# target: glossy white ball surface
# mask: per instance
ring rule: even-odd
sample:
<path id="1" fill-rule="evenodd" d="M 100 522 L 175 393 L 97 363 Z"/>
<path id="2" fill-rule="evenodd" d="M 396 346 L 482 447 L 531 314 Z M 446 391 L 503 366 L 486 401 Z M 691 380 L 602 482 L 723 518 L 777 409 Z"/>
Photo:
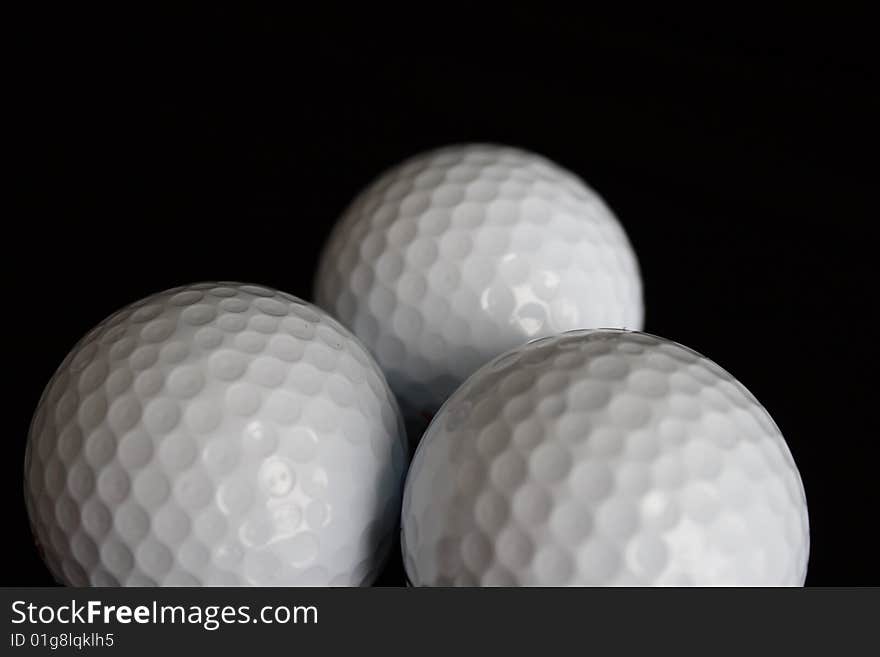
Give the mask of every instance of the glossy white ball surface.
<path id="1" fill-rule="evenodd" d="M 336 316 L 366 344 L 382 367 L 408 421 L 429 418 L 464 379 L 491 358 L 530 339 L 576 328 L 618 327 L 640 330 L 643 319 L 642 290 L 636 258 L 622 227 L 601 198 L 578 177 L 541 156 L 515 148 L 484 144 L 449 146 L 415 156 L 381 175 L 354 200 L 334 229 L 321 256 L 314 292 L 318 304 Z"/>
<path id="2" fill-rule="evenodd" d="M 405 488 L 402 517 L 403 554 L 408 578 L 413 585 L 445 586 L 722 585 L 803 585 L 810 551 L 807 506 L 800 475 L 778 427 L 754 397 L 728 373 L 708 359 L 676 343 L 642 333 L 615 331 L 575 331 L 533 342 L 502 355 L 479 370 L 448 400 L 429 426 L 414 457 Z"/>
<path id="3" fill-rule="evenodd" d="M 377 364 L 355 337 L 323 311 L 291 295 L 262 287 L 236 283 L 199 283 L 161 292 L 118 311 L 85 336 L 67 356 L 44 391 L 31 426 L 25 462 L 25 496 L 34 534 L 50 570 L 60 582 L 75 586 L 162 585 L 359 585 L 371 583 L 385 560 L 395 536 L 407 457 L 403 424 L 395 400 Z"/>

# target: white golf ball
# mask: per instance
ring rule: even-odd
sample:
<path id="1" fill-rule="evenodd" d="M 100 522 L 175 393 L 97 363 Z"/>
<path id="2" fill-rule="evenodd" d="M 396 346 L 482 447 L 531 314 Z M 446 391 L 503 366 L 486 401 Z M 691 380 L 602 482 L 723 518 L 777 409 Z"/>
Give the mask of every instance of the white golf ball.
<path id="1" fill-rule="evenodd" d="M 710 360 L 674 342 L 632 331 L 574 331 L 532 342 L 499 357 L 482 367 L 448 400 L 428 428 L 413 459 L 405 488 L 402 518 L 403 553 L 408 577 L 413 585 L 803 585 L 809 550 L 808 509 L 799 473 L 779 429 L 761 405 L 739 382 Z"/>
<path id="2" fill-rule="evenodd" d="M 352 334 L 319 309 L 283 292 L 240 283 L 202 283 L 161 292 L 116 312 L 85 336 L 65 359 L 44 391 L 31 426 L 25 462 L 25 496 L 34 534 L 50 570 L 60 582 L 75 586 L 162 585 L 359 585 L 372 583 L 394 540 L 407 457 L 402 418 L 378 365 Z"/>
<path id="3" fill-rule="evenodd" d="M 641 329 L 643 317 L 642 290 L 636 258 L 622 227 L 600 197 L 576 176 L 538 155 L 505 146 L 469 144 L 443 148 L 413 157 L 383 174 L 355 199 L 331 234 L 320 261 L 315 290 L 316 302 L 339 318 L 369 347 L 383 369 L 409 423 L 430 417 L 465 378 L 491 358 L 530 339 L 576 328 L 612 327 Z"/>

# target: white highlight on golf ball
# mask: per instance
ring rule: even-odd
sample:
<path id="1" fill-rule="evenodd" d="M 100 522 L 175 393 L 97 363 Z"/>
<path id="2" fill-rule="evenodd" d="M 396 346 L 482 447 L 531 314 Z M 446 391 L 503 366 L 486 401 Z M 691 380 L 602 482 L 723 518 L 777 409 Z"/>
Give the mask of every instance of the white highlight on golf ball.
<path id="1" fill-rule="evenodd" d="M 614 327 L 640 329 L 643 321 L 642 289 L 636 258 L 623 229 L 601 198 L 578 177 L 536 154 L 509 147 L 481 144 L 445 147 L 413 157 L 383 174 L 355 199 L 333 231 L 321 257 L 315 291 L 316 302 L 336 316 L 366 344 L 381 365 L 408 421 L 429 418 L 468 375 L 493 357 L 528 340 L 576 328 Z"/>
<path id="2" fill-rule="evenodd" d="M 415 585 L 803 585 L 809 552 L 808 507 L 799 473 L 778 427 L 757 400 L 727 372 L 708 359 L 676 343 L 640 332 L 574 331 L 532 342 L 492 360 L 467 380 L 435 416 L 414 457 L 405 488 L 402 517 L 403 552 L 408 579 Z"/>
<path id="3" fill-rule="evenodd" d="M 373 582 L 393 543 L 407 458 L 405 436 L 398 407 L 377 364 L 353 335 L 321 310 L 290 295 L 263 287 L 234 283 L 200 283 L 158 293 L 113 314 L 79 342 L 61 364 L 43 394 L 31 426 L 25 464 L 25 497 L 35 536 L 50 570 L 60 582 L 76 586 L 157 585 L 361 585 Z"/>

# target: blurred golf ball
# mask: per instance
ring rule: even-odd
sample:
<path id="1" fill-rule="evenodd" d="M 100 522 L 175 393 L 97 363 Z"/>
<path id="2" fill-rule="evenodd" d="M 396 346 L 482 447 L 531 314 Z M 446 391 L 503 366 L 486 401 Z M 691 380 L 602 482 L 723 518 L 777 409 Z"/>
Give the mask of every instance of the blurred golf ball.
<path id="1" fill-rule="evenodd" d="M 572 331 L 533 342 L 502 355 L 480 369 L 446 402 L 427 430 L 414 457 L 405 488 L 402 518 L 403 555 L 409 580 L 415 585 L 803 585 L 809 553 L 808 507 L 799 473 L 778 427 L 757 400 L 727 372 L 708 359 L 676 343 L 639 332 Z"/>
<path id="2" fill-rule="evenodd" d="M 84 337 L 64 360 L 45 390 L 32 423 L 25 462 L 25 497 L 35 536 L 53 576 L 68 585 L 358 585 L 372 583 L 393 542 L 407 457 L 402 421 L 395 401 L 378 366 L 354 336 L 319 309 L 283 292 L 240 283 L 201 283 L 161 292 L 116 312 Z"/>
<path id="3" fill-rule="evenodd" d="M 467 144 L 442 148 L 416 156 L 382 174 L 355 199 L 334 229 L 320 259 L 315 290 L 317 303 L 339 318 L 368 346 L 382 367 L 410 426 L 422 426 L 464 379 L 491 358 L 530 339 L 576 328 L 615 327 L 641 329 L 643 317 L 642 292 L 636 257 L 620 224 L 599 196 L 575 175 L 538 155 L 510 147 L 482 144 Z"/>

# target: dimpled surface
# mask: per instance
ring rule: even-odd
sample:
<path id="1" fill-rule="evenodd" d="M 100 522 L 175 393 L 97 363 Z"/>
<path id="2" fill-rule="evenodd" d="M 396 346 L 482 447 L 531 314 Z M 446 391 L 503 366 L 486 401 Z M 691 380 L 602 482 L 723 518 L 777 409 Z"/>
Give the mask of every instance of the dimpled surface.
<path id="1" fill-rule="evenodd" d="M 642 333 L 615 331 L 577 331 L 539 340 L 497 358 L 474 374 L 450 399 L 433 420 L 416 453 L 406 484 L 403 506 L 403 551 L 408 578 L 415 585 L 803 585 L 809 550 L 808 514 L 803 487 L 788 447 L 773 420 L 746 389 L 716 364 L 681 345 Z"/>
<path id="2" fill-rule="evenodd" d="M 316 302 L 331 312 L 364 341 L 382 367 L 407 419 L 431 415 L 466 377 L 489 359 L 530 339 L 576 328 L 615 327 L 641 329 L 643 314 L 640 278 L 634 253 L 622 228 L 600 197 L 577 177 L 540 156 L 509 147 L 479 144 L 444 147 L 415 157 L 386 172 L 358 196 L 336 226 L 323 252 L 316 280 Z"/>
<path id="3" fill-rule="evenodd" d="M 34 533 L 48 566 L 59 581 L 72 585 L 358 585 L 372 582 L 390 547 L 396 525 L 406 458 L 402 419 L 381 371 L 360 343 L 344 328 L 316 307 L 278 291 L 237 283 L 203 283 L 157 293 L 114 314 L 83 338 L 61 364 L 42 396 L 31 427 L 25 462 L 25 495 Z"/>

